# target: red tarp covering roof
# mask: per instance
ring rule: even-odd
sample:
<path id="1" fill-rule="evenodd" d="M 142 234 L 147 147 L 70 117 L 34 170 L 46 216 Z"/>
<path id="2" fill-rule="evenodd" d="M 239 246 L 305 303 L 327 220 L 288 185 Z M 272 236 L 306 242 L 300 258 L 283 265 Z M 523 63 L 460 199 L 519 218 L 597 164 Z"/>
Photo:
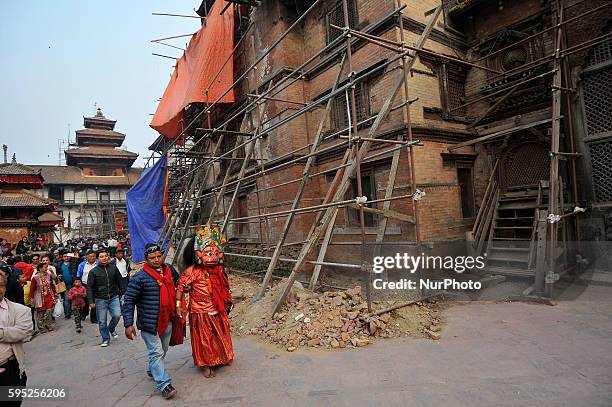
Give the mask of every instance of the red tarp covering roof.
<path id="1" fill-rule="evenodd" d="M 182 57 L 178 60 L 174 71 L 150 124 L 151 127 L 167 138 L 176 138 L 188 124 L 183 122 L 183 112 L 185 107 L 194 102 L 212 103 L 224 94 L 233 82 L 233 63 L 231 59 L 224 65 L 227 59 L 231 57 L 234 45 L 234 16 L 233 3 L 221 16 L 220 12 L 225 5 L 225 1 L 215 1 L 206 19 L 206 24 L 196 33 L 192 37 L 187 48 Z M 221 98 L 220 103 L 231 103 L 235 101 L 233 89 Z M 208 101 L 205 93 L 208 88 Z"/>

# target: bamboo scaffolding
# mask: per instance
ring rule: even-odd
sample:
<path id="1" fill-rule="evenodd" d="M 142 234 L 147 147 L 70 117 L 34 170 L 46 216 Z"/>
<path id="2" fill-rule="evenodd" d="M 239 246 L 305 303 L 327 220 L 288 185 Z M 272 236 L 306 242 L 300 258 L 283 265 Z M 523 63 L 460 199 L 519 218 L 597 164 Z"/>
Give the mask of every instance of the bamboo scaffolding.
<path id="1" fill-rule="evenodd" d="M 320 145 L 322 141 L 322 137 L 325 127 L 325 121 L 326 121 L 332 106 L 332 99 L 329 99 L 321 119 L 319 125 L 314 141 L 312 145 L 310 154 L 304 168 L 302 177 L 291 207 L 293 211 L 297 210 L 301 198 L 305 188 L 306 184 L 310 178 L 309 173 L 312 167 Z M 281 252 L 281 250 L 287 236 L 294 217 L 295 212 L 292 212 L 287 218 L 280 238 L 276 246 L 267 270 L 264 276 L 259 294 L 257 298 L 261 298 L 265 293 L 265 291 L 269 284 L 275 267 Z M 338 86 L 345 63 L 347 55 L 343 55 L 338 74 L 331 91 L 335 91 Z"/>
<path id="2" fill-rule="evenodd" d="M 280 296 L 275 302 L 272 312 L 273 315 L 285 301 L 290 290 L 308 255 L 318 241 L 324 230 L 326 230 L 334 215 L 335 210 L 328 209 L 318 223 L 308 241 L 303 247 L 294 266 L 287 282 Z M 365 141 L 356 152 L 356 161 L 349 168 L 345 170 L 341 181 L 338 173 L 334 180 L 334 184 L 341 182 L 338 188 L 335 192 L 333 200 L 338 202 L 346 193 L 350 182 L 349 178 L 358 170 L 359 157 L 364 156 L 370 148 L 372 141 Z M 375 138 L 383 120 L 389 112 L 392 103 L 406 78 L 403 74 L 400 79 L 395 85 L 391 93 L 381 109 L 368 133 L 368 138 Z M 417 49 L 422 49 L 424 44 L 440 14 L 442 6 L 439 6 L 438 9 L 430 19 L 426 27 L 417 43 Z M 399 59 L 408 54 L 410 58 L 406 65 L 411 68 L 416 59 L 416 53 L 400 53 Z M 361 208 L 360 219 L 363 213 Z M 344 4 L 346 7 L 346 0 L 344 0 Z"/>
<path id="3" fill-rule="evenodd" d="M 221 95 L 193 118 L 177 137 L 174 138 L 168 147 L 169 148 L 187 132 L 196 122 L 202 115 L 210 113 L 212 109 L 216 107 L 225 96 L 241 82 L 245 79 L 250 72 L 256 68 L 256 66 L 278 46 L 286 36 L 290 34 L 313 9 L 323 0 L 315 0 L 315 2 L 282 34 L 276 39 L 274 43 L 263 52 L 250 67 L 245 70 Z M 238 47 L 247 36 L 243 35 L 234 48 L 232 52 L 217 74 L 217 76 L 221 73 L 224 67 L 233 56 Z M 339 41 L 334 41 L 326 47 L 318 52 L 306 62 L 310 62 L 332 46 L 336 46 Z M 223 125 L 228 123 L 246 111 L 244 107 L 224 122 Z M 162 40 L 181 37 L 186 35 L 178 36 L 154 40 L 151 42 L 156 42 Z M 208 94 L 209 85 L 205 93 Z M 253 101 L 253 105 L 259 100 Z M 252 21 L 248 28 L 253 25 Z M 298 70 L 297 68 L 294 73 Z"/>
<path id="4" fill-rule="evenodd" d="M 367 156 L 363 161 L 368 162 L 374 159 L 387 154 L 392 153 L 396 151 L 410 146 L 410 142 L 405 141 L 396 147 L 384 150 L 378 153 Z M 311 178 L 318 176 L 327 174 L 346 167 L 350 166 L 350 164 L 341 164 L 331 168 L 309 175 L 310 179 Z M 259 189 L 259 191 L 264 191 L 273 189 L 299 182 L 303 179 L 301 178 L 298 178 L 281 183 L 273 185 L 265 188 Z M 196 197 L 202 199 L 210 197 L 211 193 Z M 413 140 L 413 145 L 420 145 L 420 140 Z M 271 168 L 268 172 L 274 171 L 278 169 L 276 168 Z M 233 190 L 228 191 L 233 193 Z"/>
<path id="5" fill-rule="evenodd" d="M 297 21 L 288 28 L 274 44 L 270 47 L 236 80 L 227 89 L 224 94 L 217 98 L 213 103 L 209 105 L 203 110 L 185 127 L 181 133 L 166 146 L 166 151 L 174 145 L 191 127 L 199 118 L 203 114 L 209 114 L 211 109 L 215 107 L 222 98 L 226 94 L 245 78 L 247 74 L 251 72 L 262 59 L 266 56 L 280 43 L 282 39 L 292 31 L 300 20 L 306 16 L 321 0 L 318 0 L 311 5 Z M 272 96 L 277 94 L 305 76 L 309 73 L 300 71 L 318 58 L 334 49 L 344 38 L 343 36 L 337 38 L 309 58 L 303 63 L 284 78 L 279 81 L 268 93 L 273 91 Z M 236 112 L 224 121 L 221 125 L 226 125 L 240 115 L 253 109 L 262 98 L 268 94 L 264 92 L 258 99 L 251 101 L 248 105 L 243 107 Z M 245 36 L 238 41 L 228 59 L 232 57 Z M 297 73 L 300 74 L 287 84 L 283 83 Z M 391 14 L 399 13 L 405 6 L 400 7 Z M 285 84 L 279 89 L 275 88 L 281 84 Z M 153 154 L 146 163 L 145 168 L 153 156 Z M 252 27 L 252 21 L 246 31 Z M 217 75 L 221 73 L 220 69 Z"/>
<path id="6" fill-rule="evenodd" d="M 245 103 L 225 116 L 219 125 L 211 126 L 210 117 L 222 97 L 244 80 L 257 66 L 322 0 L 317 0 L 234 81 L 220 97 L 208 103 L 184 128 L 180 135 L 165 146 L 166 152 L 184 135 L 194 138 L 194 147 L 203 152 L 215 133 L 222 135 L 210 156 L 195 154 L 191 163 L 175 181 L 180 183 L 185 180 L 188 187 L 181 196 L 181 203 L 166 223 L 162 241 L 173 241 L 177 235 L 181 244 L 187 235 L 195 209 L 203 206 L 204 200 L 215 200 L 207 221 L 212 222 L 221 214 L 223 232 L 230 224 L 259 223 L 259 243 L 263 252 L 274 248 L 273 256 L 250 256 L 270 261 L 262 282 L 260 297 L 264 294 L 269 284 L 278 261 L 292 261 L 294 265 L 288 281 L 280 297 L 275 300 L 273 313 L 281 306 L 304 264 L 316 265 L 309 287 L 314 289 L 322 266 L 337 264 L 324 261 L 326 250 L 332 243 L 333 231 L 339 208 L 354 205 L 359 211 L 360 244 L 361 248 L 360 264 L 350 266 L 368 273 L 365 264 L 365 225 L 363 204 L 345 197 L 353 176 L 357 182 L 357 196 L 362 197 L 361 166 L 363 162 L 385 154 L 392 154 L 392 169 L 383 199 L 369 201 L 367 203 L 384 202 L 383 211 L 390 209 L 390 202 L 397 199 L 410 199 L 417 190 L 413 147 L 420 142 L 412 139 L 412 126 L 410 117 L 409 76 L 417 55 L 422 54 L 496 74 L 495 78 L 505 78 L 554 62 L 556 67 L 552 71 L 522 80 L 504 89 L 485 96 L 480 100 L 506 93 L 505 99 L 522 85 L 545 75 L 554 74 L 556 90 L 553 94 L 559 93 L 564 79 L 567 87 L 569 79 L 561 67 L 567 56 L 606 38 L 602 36 L 569 48 L 563 47 L 559 35 L 570 20 L 564 21 L 561 14 L 554 26 L 532 36 L 556 29 L 556 53 L 503 73 L 474 63 L 483 59 L 467 61 L 425 49 L 424 44 L 441 14 L 442 6 L 435 8 L 415 47 L 405 44 L 403 21 L 401 11 L 405 6 L 399 7 L 400 41 L 393 41 L 359 30 L 349 28 L 347 0 L 342 1 L 345 27 L 331 26 L 343 32 L 340 36 L 305 60 L 302 64 L 260 93 L 258 84 L 251 90 Z M 266 164 L 262 151 L 263 136 L 277 137 L 273 131 L 324 105 L 325 110 L 312 143 L 297 150 L 310 149 L 309 153 L 280 162 Z M 316 100 L 297 101 L 275 96 L 285 89 L 307 76 L 312 63 L 341 44 L 345 44 L 342 48 L 342 55 L 325 57 L 341 59 L 338 76 L 331 90 Z M 399 61 L 402 74 L 379 113 L 361 121 L 357 120 L 355 86 L 377 72 L 383 72 Z M 357 41 L 363 41 L 397 53 L 384 62 L 358 75 L 354 73 L 352 59 L 353 47 Z M 305 188 L 310 178 L 336 171 L 335 176 L 321 204 L 303 207 L 298 206 Z M 300 186 L 293 199 L 290 210 L 271 212 L 267 210 L 267 200 L 260 193 L 299 182 Z M 404 140 L 403 134 L 398 134 L 395 140 L 381 139 L 378 133 L 382 122 L 389 112 L 405 107 L 404 118 L 408 140 Z M 346 99 L 348 126 L 330 135 L 323 135 L 332 102 L 343 95 Z M 316 213 L 316 218 L 305 242 L 285 243 L 294 217 L 305 213 Z M 393 193 L 399 158 L 404 147 L 408 150 L 411 194 L 393 197 Z M 236 217 L 231 217 L 232 208 L 240 191 L 254 191 L 257 195 L 257 215 Z M 274 123 L 261 121 L 266 100 L 298 106 L 295 111 Z M 303 162 L 302 177 L 272 185 L 266 182 L 266 175 Z M 310 173 L 317 157 L 329 152 L 341 151 L 344 147 L 345 152 L 340 164 L 328 170 Z M 270 219 L 287 216 L 279 242 L 272 246 L 268 236 L 265 242 L 262 225 Z M 289 245 L 303 245 L 296 260 L 280 258 L 281 249 Z M 219 185 L 219 177 L 214 175 L 215 164 L 223 160 L 231 162 Z M 418 204 L 412 198 L 416 245 L 420 241 Z M 207 133 L 198 139 L 188 133 L 203 116 L 208 118 L 208 127 L 198 127 L 194 130 Z M 398 146 L 373 155 L 368 152 L 373 143 L 394 144 Z M 234 147 L 221 153 L 220 148 L 224 135 L 237 136 Z M 388 216 L 382 216 L 382 220 L 377 231 L 376 243 L 383 244 Z M 255 113 L 259 118 L 252 132 L 241 131 L 248 116 L 252 123 Z M 242 116 L 243 122 L 239 132 L 227 130 L 225 126 Z M 315 262 L 305 259 L 322 239 L 322 245 Z M 366 137 L 358 137 L 359 126 L 373 121 Z M 402 86 L 404 92 L 402 104 L 391 107 Z M 553 98 L 553 127 L 561 118 L 560 111 L 555 116 L 556 103 Z M 346 83 L 339 85 L 345 62 L 347 67 Z M 343 141 L 322 148 L 323 142 L 336 138 Z M 242 161 L 239 171 L 234 173 L 231 161 Z M 553 158 L 560 154 L 558 146 L 552 146 Z M 552 177 L 555 165 L 551 157 L 551 189 L 553 184 Z M 477 120 L 480 121 L 498 105 L 500 101 Z M 213 170 L 213 187 L 208 182 L 208 175 Z M 252 157 L 259 145 L 259 160 Z M 239 42 L 225 64 L 230 60 L 245 35 Z M 231 197 L 227 208 L 225 197 L 229 193 Z M 366 294 L 370 305 L 369 283 Z M 460 108 L 479 101 L 472 100 Z M 259 163 L 250 167 L 252 161 Z M 239 153 L 245 149 L 244 157 Z M 265 208 L 261 212 L 261 201 Z M 187 220 L 182 218 L 188 212 Z"/>
<path id="7" fill-rule="evenodd" d="M 410 51 L 405 51 L 399 55 L 388 60 L 384 63 L 371 69 L 367 72 L 354 78 L 352 83 L 348 83 L 339 88 L 335 91 L 323 96 L 284 118 L 275 124 L 270 126 L 263 130 L 255 137 L 246 142 L 236 146 L 222 155 L 221 157 L 226 156 L 236 150 L 246 146 L 248 143 L 253 142 L 262 137 L 270 134 L 275 130 L 288 123 L 295 118 L 298 117 L 333 98 L 339 94 L 345 91 L 356 83 L 363 81 L 369 76 L 374 73 L 384 70 L 387 66 L 391 65 L 400 59 L 403 55 L 407 55 Z M 187 176 L 189 172 L 195 171 L 202 167 L 201 165 L 192 169 L 186 174 L 183 177 Z"/>

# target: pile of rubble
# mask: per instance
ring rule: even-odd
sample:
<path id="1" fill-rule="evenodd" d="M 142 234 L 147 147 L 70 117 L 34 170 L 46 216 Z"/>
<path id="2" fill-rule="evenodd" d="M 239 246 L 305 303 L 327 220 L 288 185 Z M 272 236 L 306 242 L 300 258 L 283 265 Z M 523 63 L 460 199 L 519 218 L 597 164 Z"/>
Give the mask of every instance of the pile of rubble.
<path id="1" fill-rule="evenodd" d="M 322 293 L 314 293 L 299 286 L 294 287 L 281 311 L 270 318 L 270 310 L 282 284 L 272 287 L 265 297 L 256 302 L 251 302 L 259 288 L 254 280 L 233 276 L 231 284 L 236 304 L 231 316 L 231 327 L 234 335 L 257 335 L 291 352 L 300 347 L 334 348 L 361 347 L 367 345 L 378 338 L 390 338 L 403 336 L 440 338 L 441 322 L 438 316 L 438 310 L 435 304 L 421 302 L 376 316 L 371 316 L 368 312 L 366 303 L 359 286 L 343 291 L 329 291 Z M 395 304 L 386 302 L 374 302 L 376 308 L 380 309 Z"/>

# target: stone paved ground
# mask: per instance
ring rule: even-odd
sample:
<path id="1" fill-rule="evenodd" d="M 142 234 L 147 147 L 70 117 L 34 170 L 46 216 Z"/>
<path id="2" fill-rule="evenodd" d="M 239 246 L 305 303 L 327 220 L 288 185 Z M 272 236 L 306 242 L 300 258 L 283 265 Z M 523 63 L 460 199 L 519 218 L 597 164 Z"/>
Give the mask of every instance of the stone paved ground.
<path id="1" fill-rule="evenodd" d="M 69 390 L 69 400 L 64 402 L 44 402 L 45 406 L 59 405 L 102 406 L 155 406 L 159 405 L 196 406 L 454 406 L 611 406 L 612 400 L 612 273 L 596 273 L 594 285 L 575 287 L 581 294 L 576 301 L 562 301 L 556 307 L 521 303 L 484 303 L 452 306 L 444 313 L 448 322 L 439 341 L 420 339 L 400 339 L 379 341 L 369 347 L 340 351 L 302 351 L 288 353 L 250 339 L 240 339 L 235 342 L 236 359 L 234 364 L 219 371 L 215 379 L 204 379 L 192 364 L 189 345 L 169 349 L 167 363 L 179 394 L 173 403 L 166 402 L 155 393 L 152 382 L 144 375 L 146 358 L 143 344 L 140 338 L 132 343 L 122 336 L 105 349 L 98 348 L 97 327 L 88 323 L 83 334 L 73 334 L 71 321 L 60 321 L 58 331 L 37 337 L 27 345 L 29 385 L 63 385 Z M 27 401 L 24 406 L 43 405 L 37 401 Z"/>

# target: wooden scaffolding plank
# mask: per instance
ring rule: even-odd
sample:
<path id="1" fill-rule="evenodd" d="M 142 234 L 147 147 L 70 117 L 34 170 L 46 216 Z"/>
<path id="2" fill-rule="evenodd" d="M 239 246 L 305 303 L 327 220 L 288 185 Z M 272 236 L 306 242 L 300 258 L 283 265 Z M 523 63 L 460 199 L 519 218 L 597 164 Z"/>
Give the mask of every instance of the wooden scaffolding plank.
<path id="1" fill-rule="evenodd" d="M 333 215 L 332 219 L 326 231 L 325 235 L 323 239 L 322 246 L 318 255 L 317 262 L 323 262 L 327 251 L 328 247 L 333 235 L 333 231 L 338 212 L 339 211 L 335 211 Z M 309 289 L 313 290 L 315 289 L 322 266 L 321 264 L 316 264 L 311 277 L 309 284 Z"/>

